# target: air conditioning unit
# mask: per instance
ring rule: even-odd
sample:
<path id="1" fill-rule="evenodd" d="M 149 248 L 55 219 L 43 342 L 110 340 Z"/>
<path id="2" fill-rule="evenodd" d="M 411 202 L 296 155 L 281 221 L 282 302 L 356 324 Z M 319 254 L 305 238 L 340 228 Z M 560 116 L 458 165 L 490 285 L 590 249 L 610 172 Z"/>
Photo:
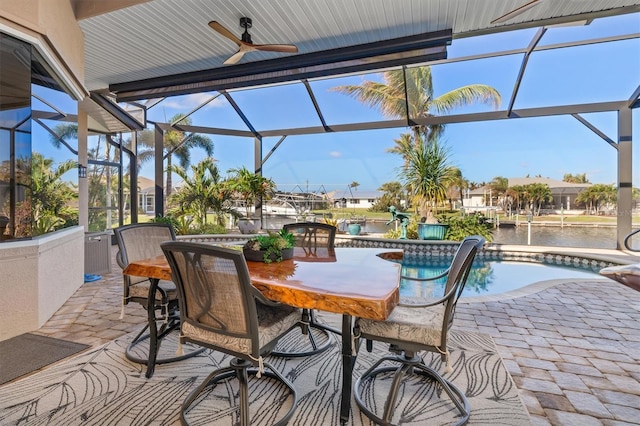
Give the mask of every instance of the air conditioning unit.
<path id="1" fill-rule="evenodd" d="M 94 232 L 85 234 L 85 274 L 95 274 L 99 275 L 111 272 L 111 234 L 107 232 Z"/>

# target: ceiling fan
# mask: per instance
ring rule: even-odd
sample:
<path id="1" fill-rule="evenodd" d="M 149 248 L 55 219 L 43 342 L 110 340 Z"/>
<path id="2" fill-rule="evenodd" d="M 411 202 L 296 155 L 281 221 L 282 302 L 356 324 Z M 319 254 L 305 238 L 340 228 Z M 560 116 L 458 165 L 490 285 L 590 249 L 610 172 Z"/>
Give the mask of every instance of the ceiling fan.
<path id="1" fill-rule="evenodd" d="M 539 0 L 532 0 L 530 1 L 515 9 L 514 9 L 507 13 L 491 21 L 491 24 L 502 23 L 507 21 L 521 14 L 537 5 L 541 4 L 543 2 Z"/>
<path id="2" fill-rule="evenodd" d="M 253 51 L 267 51 L 291 53 L 297 53 L 298 49 L 295 45 L 275 44 L 253 44 L 248 29 L 252 27 L 252 19 L 245 17 L 240 17 L 240 26 L 244 28 L 244 31 L 240 39 L 237 37 L 230 31 L 216 21 L 212 21 L 208 24 L 211 28 L 232 41 L 238 45 L 239 50 L 225 61 L 224 64 L 235 64 L 243 57 L 245 53 Z"/>

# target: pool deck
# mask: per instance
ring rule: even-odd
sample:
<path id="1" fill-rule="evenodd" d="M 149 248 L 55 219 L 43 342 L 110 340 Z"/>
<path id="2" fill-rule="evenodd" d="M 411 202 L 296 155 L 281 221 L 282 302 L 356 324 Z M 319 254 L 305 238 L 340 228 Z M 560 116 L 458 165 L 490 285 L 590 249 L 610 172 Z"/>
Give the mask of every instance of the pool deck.
<path id="1" fill-rule="evenodd" d="M 492 336 L 529 412 L 533 425 L 640 425 L 640 292 L 604 277 L 589 280 L 556 280 L 533 284 L 516 291 L 493 296 L 484 296 L 460 299 L 453 328 L 486 333 Z M 146 321 L 146 313 L 138 304 L 126 305 L 124 319 L 120 320 L 122 289 L 121 269 L 113 261 L 112 273 L 104 275 L 101 280 L 85 284 L 35 333 L 97 346 L 139 329 Z M 563 254 L 574 254 L 623 264 L 640 262 L 640 256 L 613 250 L 575 249 L 502 245 L 501 250 L 521 250 Z M 113 245 L 113 260 L 117 250 Z"/>

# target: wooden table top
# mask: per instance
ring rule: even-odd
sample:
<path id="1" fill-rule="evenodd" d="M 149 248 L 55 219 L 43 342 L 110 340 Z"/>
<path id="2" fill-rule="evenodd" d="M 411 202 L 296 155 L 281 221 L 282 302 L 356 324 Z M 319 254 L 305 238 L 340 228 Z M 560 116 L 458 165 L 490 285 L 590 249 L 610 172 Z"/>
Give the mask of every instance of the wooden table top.
<path id="1" fill-rule="evenodd" d="M 302 308 L 313 309 L 373 319 L 385 320 L 399 301 L 399 288 L 400 264 L 382 259 L 379 255 L 390 250 L 375 248 L 336 248 L 332 253 L 326 249 L 319 249 L 312 253 L 301 248 L 296 248 L 292 259 L 266 264 L 262 262 L 247 262 L 252 284 L 257 288 L 269 299 Z M 154 258 L 130 263 L 124 270 L 124 274 L 167 280 L 171 280 L 171 271 L 164 256 Z"/>

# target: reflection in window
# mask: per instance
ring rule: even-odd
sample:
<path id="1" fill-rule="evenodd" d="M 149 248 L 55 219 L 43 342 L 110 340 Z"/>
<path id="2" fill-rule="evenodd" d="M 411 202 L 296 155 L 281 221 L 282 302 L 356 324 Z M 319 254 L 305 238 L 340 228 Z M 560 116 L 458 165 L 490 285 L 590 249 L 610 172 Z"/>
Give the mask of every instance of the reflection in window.
<path id="1" fill-rule="evenodd" d="M 30 120 L 31 116 L 30 97 L 30 46 L 6 35 L 0 34 L 0 90 L 0 240 L 4 241 L 16 238 L 27 238 L 31 236 L 32 213 L 30 196 L 31 178 L 31 129 Z"/>

